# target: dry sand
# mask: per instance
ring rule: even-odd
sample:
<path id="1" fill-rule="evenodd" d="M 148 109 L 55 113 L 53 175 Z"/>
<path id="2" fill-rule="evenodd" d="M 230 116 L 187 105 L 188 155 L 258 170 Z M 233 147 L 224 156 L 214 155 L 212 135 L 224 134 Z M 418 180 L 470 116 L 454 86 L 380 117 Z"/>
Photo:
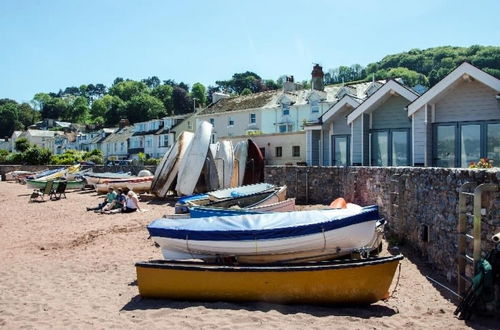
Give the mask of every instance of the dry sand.
<path id="1" fill-rule="evenodd" d="M 93 192 L 73 192 L 67 194 L 67 199 L 28 204 L 30 190 L 16 183 L 0 181 L 0 329 L 43 328 L 141 328 L 145 329 L 164 328 L 283 328 L 291 329 L 324 328 L 352 329 L 363 328 L 444 328 L 493 327 L 491 321 L 466 323 L 453 317 L 454 306 L 450 295 L 436 287 L 425 278 L 426 274 L 437 276 L 416 258 L 403 260 L 399 285 L 392 299 L 363 307 L 338 307 L 257 303 L 195 302 L 143 299 L 138 294 L 134 265 L 136 261 L 161 258 L 161 254 L 148 237 L 145 225 L 162 214 L 174 212 L 170 203 L 153 200 L 142 204 L 147 212 L 122 215 L 101 215 L 85 211 L 85 207 L 96 205 L 101 198 Z"/>

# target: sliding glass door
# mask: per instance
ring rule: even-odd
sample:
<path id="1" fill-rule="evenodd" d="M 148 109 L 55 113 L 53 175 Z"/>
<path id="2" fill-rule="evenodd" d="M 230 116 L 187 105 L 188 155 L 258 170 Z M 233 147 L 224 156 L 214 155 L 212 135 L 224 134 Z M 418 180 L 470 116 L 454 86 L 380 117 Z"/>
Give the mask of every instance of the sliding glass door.
<path id="1" fill-rule="evenodd" d="M 494 123 L 492 124 L 488 124 L 487 127 L 486 137 L 487 157 L 488 159 L 493 161 L 493 165 L 500 168 L 500 123 Z"/>
<path id="2" fill-rule="evenodd" d="M 387 130 L 381 130 L 373 131 L 370 133 L 371 145 L 370 152 L 371 164 L 373 166 L 410 166 L 410 133 L 408 129 L 389 129 Z"/>
<path id="3" fill-rule="evenodd" d="M 481 139 L 481 127 L 477 123 L 472 125 L 461 125 L 460 134 L 460 167 L 468 167 L 471 162 L 476 162 L 480 159 Z"/>
<path id="4" fill-rule="evenodd" d="M 435 166 L 442 167 L 454 167 L 455 165 L 456 133 L 456 129 L 455 125 L 440 125 L 436 127 L 436 134 L 435 132 L 436 140 L 435 162 Z"/>
<path id="5" fill-rule="evenodd" d="M 349 165 L 350 159 L 350 146 L 349 135 L 332 135 L 332 166 L 345 166 Z"/>
<path id="6" fill-rule="evenodd" d="M 373 132 L 371 135 L 372 146 L 371 161 L 372 166 L 389 166 L 389 146 L 388 142 L 389 136 L 388 131 L 381 131 L 379 132 Z"/>
<path id="7" fill-rule="evenodd" d="M 409 135 L 408 131 L 393 131 L 392 134 L 392 166 L 405 166 L 409 165 Z"/>

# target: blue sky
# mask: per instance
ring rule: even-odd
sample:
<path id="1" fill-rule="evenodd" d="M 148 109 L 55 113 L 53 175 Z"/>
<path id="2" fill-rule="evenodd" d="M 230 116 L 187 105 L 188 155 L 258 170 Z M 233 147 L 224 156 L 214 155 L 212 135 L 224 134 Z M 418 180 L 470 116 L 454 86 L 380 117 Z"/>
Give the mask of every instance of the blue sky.
<path id="1" fill-rule="evenodd" d="M 0 0 L 0 98 L 10 98 L 20 101 L 29 101 L 36 92 L 56 92 L 61 88 L 91 83 L 103 83 L 109 87 L 115 77 L 139 79 L 154 75 L 164 79 L 173 79 L 191 84 L 199 81 L 206 85 L 228 78 L 235 72 L 254 71 L 264 78 L 276 79 L 283 74 L 294 74 L 297 80 L 309 79 L 313 61 L 322 64 L 325 69 L 357 63 L 364 65 L 380 60 L 385 55 L 415 48 L 425 48 L 443 45 L 469 46 L 475 44 L 499 46 L 500 42 L 499 0 L 462 1 L 454 0 L 412 1 L 362 1 L 293 1 L 255 0 L 247 1 L 213 0 L 209 1 L 125 0 Z"/>

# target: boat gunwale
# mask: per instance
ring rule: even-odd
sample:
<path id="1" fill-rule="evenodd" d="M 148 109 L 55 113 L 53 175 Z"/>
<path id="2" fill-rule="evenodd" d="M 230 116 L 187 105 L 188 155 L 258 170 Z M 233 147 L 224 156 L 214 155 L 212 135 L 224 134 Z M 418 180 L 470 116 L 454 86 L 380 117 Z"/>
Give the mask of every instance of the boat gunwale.
<path id="1" fill-rule="evenodd" d="M 372 266 L 384 264 L 402 260 L 405 257 L 401 254 L 392 256 L 363 259 L 355 260 L 357 259 L 333 260 L 330 261 L 288 265 L 281 264 L 249 265 L 248 264 L 235 266 L 210 264 L 199 262 L 180 261 L 168 260 L 155 260 L 140 262 L 135 263 L 135 268 L 147 268 L 171 270 L 211 271 L 214 272 L 289 272 L 315 271 L 319 271 L 343 269 L 356 268 L 364 266 Z"/>

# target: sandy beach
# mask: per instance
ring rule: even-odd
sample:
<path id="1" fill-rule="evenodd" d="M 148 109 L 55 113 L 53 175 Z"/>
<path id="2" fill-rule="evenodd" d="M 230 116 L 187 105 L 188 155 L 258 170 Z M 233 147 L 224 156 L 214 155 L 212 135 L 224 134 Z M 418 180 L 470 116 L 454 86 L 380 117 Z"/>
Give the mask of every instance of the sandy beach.
<path id="1" fill-rule="evenodd" d="M 87 329 L 136 328 L 149 329 L 162 328 L 284 328 L 291 329 L 318 328 L 356 329 L 363 328 L 428 328 L 433 327 L 458 329 L 465 328 L 494 328 L 493 320 L 463 322 L 452 315 L 455 308 L 452 295 L 432 284 L 425 275 L 445 281 L 411 253 L 402 263 L 399 284 L 391 300 L 364 307 L 344 307 L 270 304 L 262 303 L 195 302 L 143 299 L 138 294 L 134 264 L 138 261 L 161 258 L 161 253 L 149 238 L 145 227 L 151 220 L 173 212 L 172 203 L 150 199 L 141 203 L 146 212 L 114 215 L 102 215 L 86 211 L 84 207 L 96 205 L 103 198 L 92 191 L 69 192 L 66 199 L 36 203 L 28 203 L 31 190 L 14 182 L 0 182 L 0 328 L 11 329 L 78 328 Z"/>

